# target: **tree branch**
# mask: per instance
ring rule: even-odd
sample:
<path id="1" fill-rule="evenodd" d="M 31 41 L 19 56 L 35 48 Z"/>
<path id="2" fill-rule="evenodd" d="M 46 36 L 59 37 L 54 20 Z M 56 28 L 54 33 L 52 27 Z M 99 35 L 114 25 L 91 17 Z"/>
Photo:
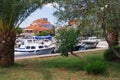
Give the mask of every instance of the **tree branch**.
<path id="1" fill-rule="evenodd" d="M 73 51 L 70 52 L 71 54 L 72 55 L 80 59 L 81 59 L 86 62 L 89 63 L 86 58 L 81 55 L 76 55 L 78 54 L 73 53 Z"/>

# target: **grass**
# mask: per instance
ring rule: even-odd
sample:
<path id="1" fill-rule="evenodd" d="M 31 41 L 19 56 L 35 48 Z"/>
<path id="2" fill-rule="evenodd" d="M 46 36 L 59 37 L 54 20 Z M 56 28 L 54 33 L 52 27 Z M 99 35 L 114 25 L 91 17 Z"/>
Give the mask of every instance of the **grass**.
<path id="1" fill-rule="evenodd" d="M 7 68 L 0 68 L 0 80 L 119 80 L 120 76 L 120 63 L 114 62 L 106 62 L 106 63 L 108 67 L 107 72 L 104 73 L 100 75 L 94 75 L 88 74 L 83 70 L 83 66 L 86 65 L 79 59 L 70 55 L 69 57 L 62 57 L 62 56 L 42 58 L 29 59 L 21 60 L 17 60 L 15 65 L 11 67 Z M 87 58 L 91 58 L 95 57 L 104 60 L 103 57 L 103 51 L 95 51 L 96 52 L 79 53 L 81 54 Z"/>

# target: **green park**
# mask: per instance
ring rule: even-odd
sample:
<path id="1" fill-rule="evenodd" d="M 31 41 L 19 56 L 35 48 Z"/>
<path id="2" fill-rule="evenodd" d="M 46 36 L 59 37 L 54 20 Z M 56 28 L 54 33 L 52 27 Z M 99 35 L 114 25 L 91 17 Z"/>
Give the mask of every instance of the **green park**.
<path id="1" fill-rule="evenodd" d="M 119 80 L 120 78 L 120 0 L 0 0 L 0 80 Z M 38 9 L 42 9 L 42 7 L 47 4 L 52 4 L 56 11 L 55 11 L 53 15 L 57 18 L 57 23 L 53 26 L 51 30 L 45 31 L 35 34 L 36 35 L 44 36 L 47 35 L 53 35 L 56 42 L 57 47 L 54 47 L 54 49 L 57 48 L 57 53 L 58 55 L 54 56 L 38 57 L 28 58 L 16 59 L 16 57 L 14 53 L 15 51 L 15 42 L 17 38 L 17 36 L 21 34 L 22 33 L 22 29 L 20 28 L 20 24 L 36 10 Z M 75 50 L 77 45 L 82 41 L 81 37 L 82 38 L 90 37 L 95 36 L 102 40 L 103 40 L 109 45 L 105 48 L 101 49 L 85 50 L 85 47 L 81 49 L 80 47 L 78 51 Z M 68 23 L 63 26 L 62 23 Z M 55 25 L 60 26 L 59 29 Z"/>

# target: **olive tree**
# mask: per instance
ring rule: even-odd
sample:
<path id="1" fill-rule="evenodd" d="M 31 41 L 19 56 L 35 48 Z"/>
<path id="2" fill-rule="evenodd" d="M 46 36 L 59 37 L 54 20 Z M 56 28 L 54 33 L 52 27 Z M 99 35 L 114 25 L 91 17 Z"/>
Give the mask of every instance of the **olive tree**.
<path id="1" fill-rule="evenodd" d="M 75 49 L 75 48 L 79 42 L 80 41 L 79 36 L 80 32 L 79 29 L 76 29 L 69 26 L 65 27 L 64 27 L 58 30 L 56 34 L 57 43 L 58 45 L 58 49 L 61 53 L 61 55 L 66 56 L 70 55 L 69 54 L 70 52 L 70 54 L 79 58 L 86 61 L 86 59 L 83 59 L 85 58 L 81 55 L 78 55 L 73 52 Z"/>
<path id="2" fill-rule="evenodd" d="M 94 26 L 99 27 L 103 30 L 104 34 L 106 40 L 109 45 L 109 48 L 112 49 L 117 56 L 120 57 L 120 54 L 116 51 L 114 50 L 113 46 L 117 46 L 118 44 L 118 35 L 120 28 L 120 0 L 60 0 L 59 2 L 58 0 L 59 7 L 57 7 L 57 12 L 56 10 L 55 14 L 58 18 L 60 22 L 61 21 L 63 20 L 67 22 L 67 21 L 72 20 L 79 19 L 79 27 L 84 27 L 89 26 L 94 24 Z"/>

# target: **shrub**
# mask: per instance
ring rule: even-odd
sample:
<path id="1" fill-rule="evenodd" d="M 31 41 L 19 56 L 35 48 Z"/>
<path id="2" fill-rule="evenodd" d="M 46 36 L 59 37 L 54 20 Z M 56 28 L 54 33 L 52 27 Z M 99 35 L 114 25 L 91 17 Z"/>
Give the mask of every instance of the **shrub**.
<path id="1" fill-rule="evenodd" d="M 106 70 L 106 65 L 104 61 L 102 60 L 95 59 L 91 59 L 87 62 L 90 62 L 86 64 L 85 67 L 85 71 L 90 74 L 95 74 L 95 75 L 104 73 Z"/>
<path id="2" fill-rule="evenodd" d="M 48 31 L 43 31 L 40 33 L 34 35 L 39 36 L 43 36 L 50 35 L 50 32 Z"/>
<path id="3" fill-rule="evenodd" d="M 74 49 L 78 43 L 79 41 L 78 36 L 79 38 L 79 31 L 80 33 L 79 29 L 75 29 L 70 27 L 71 28 L 65 28 L 67 27 L 63 28 L 60 28 L 62 29 L 58 30 L 56 35 L 57 45 L 59 46 L 58 50 L 59 50 L 62 56 L 66 56 L 67 57 L 68 56 L 68 52 L 72 52 L 71 53 L 75 50 Z"/>
<path id="4" fill-rule="evenodd" d="M 111 49 L 108 49 L 104 52 L 104 56 L 105 60 L 110 61 L 112 61 L 118 58 Z M 117 47 L 114 47 L 116 51 L 118 51 L 120 54 L 120 46 L 115 46 Z"/>

